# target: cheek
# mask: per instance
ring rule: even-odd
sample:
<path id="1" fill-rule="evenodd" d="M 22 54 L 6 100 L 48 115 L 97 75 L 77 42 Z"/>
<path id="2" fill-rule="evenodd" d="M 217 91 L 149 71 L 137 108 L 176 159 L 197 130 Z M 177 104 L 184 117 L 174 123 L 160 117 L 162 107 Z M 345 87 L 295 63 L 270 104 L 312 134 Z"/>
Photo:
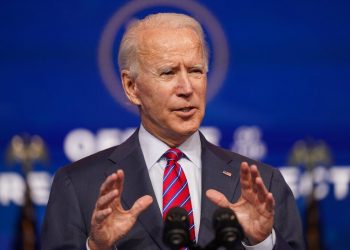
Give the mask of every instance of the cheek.
<path id="1" fill-rule="evenodd" d="M 141 90 L 140 91 L 140 95 L 141 105 L 144 110 L 148 112 L 146 113 L 150 113 L 155 117 L 159 117 L 166 113 L 168 109 L 167 110 L 167 105 L 169 98 L 166 94 L 166 92 L 163 93 L 160 89 L 143 89 Z"/>
<path id="2" fill-rule="evenodd" d="M 197 93 L 201 103 L 205 103 L 206 101 L 206 82 L 204 81 L 202 81 L 198 83 Z"/>
<path id="3" fill-rule="evenodd" d="M 153 88 L 152 87 L 152 83 L 148 84 L 144 84 L 143 82 L 147 82 L 148 81 L 144 79 L 140 79 L 140 83 L 138 85 L 137 91 L 137 95 L 140 100 L 141 104 L 141 106 L 146 107 L 144 108 L 149 107 L 155 103 L 157 99 L 157 94 L 155 89 Z"/>

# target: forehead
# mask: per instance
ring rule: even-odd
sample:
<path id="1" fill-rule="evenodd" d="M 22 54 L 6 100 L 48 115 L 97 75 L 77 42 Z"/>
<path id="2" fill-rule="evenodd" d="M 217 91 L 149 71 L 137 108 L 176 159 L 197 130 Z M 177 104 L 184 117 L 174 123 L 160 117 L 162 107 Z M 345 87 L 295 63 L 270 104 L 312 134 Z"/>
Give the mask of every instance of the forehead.
<path id="1" fill-rule="evenodd" d="M 150 57 L 160 59 L 164 59 L 178 55 L 181 56 L 195 56 L 198 60 L 203 58 L 203 45 L 199 37 L 195 31 L 189 28 L 178 28 L 174 29 L 162 28 L 154 28 L 152 29 L 143 30 L 138 37 L 139 41 L 138 53 L 142 59 L 143 58 L 147 59 Z"/>

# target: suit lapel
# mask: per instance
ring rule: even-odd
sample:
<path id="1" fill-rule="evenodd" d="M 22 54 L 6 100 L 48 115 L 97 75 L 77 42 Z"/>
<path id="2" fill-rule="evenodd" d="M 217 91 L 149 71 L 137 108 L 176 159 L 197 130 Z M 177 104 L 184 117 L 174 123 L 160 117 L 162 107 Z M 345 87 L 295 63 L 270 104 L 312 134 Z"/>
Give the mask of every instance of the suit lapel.
<path id="1" fill-rule="evenodd" d="M 111 173 L 119 169 L 123 169 L 125 174 L 124 188 L 122 200 L 126 209 L 130 209 L 137 199 L 145 195 L 152 195 L 153 201 L 149 208 L 142 212 L 138 219 L 150 236 L 161 249 L 165 248 L 162 242 L 162 232 L 163 228 L 161 212 L 156 199 L 145 162 L 139 143 L 138 136 L 138 129 L 124 144 L 120 145 L 120 148 L 113 153 L 110 158 L 116 165 L 111 169 Z"/>
<path id="2" fill-rule="evenodd" d="M 224 194 L 227 199 L 231 202 L 239 197 L 239 190 L 236 189 L 239 182 L 239 165 L 235 164 L 232 164 L 232 156 L 206 141 L 206 140 L 201 134 L 202 150 L 202 187 L 201 210 L 201 214 L 200 227 L 198 241 L 200 245 L 206 245 L 214 236 L 214 232 L 212 228 L 212 216 L 217 207 L 217 206 L 207 199 L 205 192 L 209 189 L 214 189 Z"/>

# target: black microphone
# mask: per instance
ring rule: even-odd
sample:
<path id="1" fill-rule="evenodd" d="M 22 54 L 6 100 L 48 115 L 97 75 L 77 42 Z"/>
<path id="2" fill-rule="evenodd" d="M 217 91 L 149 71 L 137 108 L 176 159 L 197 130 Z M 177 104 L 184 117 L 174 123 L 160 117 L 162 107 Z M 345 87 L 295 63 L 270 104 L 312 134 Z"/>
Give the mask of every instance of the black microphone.
<path id="1" fill-rule="evenodd" d="M 218 208 L 213 215 L 213 226 L 216 233 L 216 237 L 215 239 L 216 243 L 229 249 L 233 249 L 236 244 L 242 241 L 244 236 L 242 227 L 241 227 L 235 214 L 231 209 L 227 208 Z"/>
<path id="2" fill-rule="evenodd" d="M 172 249 L 179 249 L 182 247 L 187 247 L 190 245 L 189 222 L 187 211 L 183 208 L 178 207 L 174 207 L 169 210 L 165 218 L 164 225 L 163 237 L 163 241 L 166 245 Z"/>

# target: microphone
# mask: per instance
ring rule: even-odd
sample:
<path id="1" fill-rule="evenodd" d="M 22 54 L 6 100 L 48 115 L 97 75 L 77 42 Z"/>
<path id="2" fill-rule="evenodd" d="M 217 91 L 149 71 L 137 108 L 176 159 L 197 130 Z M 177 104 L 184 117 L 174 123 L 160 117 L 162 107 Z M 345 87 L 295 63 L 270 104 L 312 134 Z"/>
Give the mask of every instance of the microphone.
<path id="1" fill-rule="evenodd" d="M 236 243 L 242 241 L 244 236 L 242 227 L 241 227 L 235 214 L 231 209 L 227 208 L 218 208 L 213 215 L 213 226 L 216 233 L 216 237 L 215 241 L 220 245 L 225 247 L 232 250 Z"/>
<path id="2" fill-rule="evenodd" d="M 165 218 L 164 225 L 163 237 L 163 241 L 166 245 L 172 249 L 179 249 L 182 247 L 186 247 L 190 245 L 189 224 L 189 220 L 187 215 L 187 211 L 183 208 L 178 207 L 174 207 L 169 210 Z"/>

